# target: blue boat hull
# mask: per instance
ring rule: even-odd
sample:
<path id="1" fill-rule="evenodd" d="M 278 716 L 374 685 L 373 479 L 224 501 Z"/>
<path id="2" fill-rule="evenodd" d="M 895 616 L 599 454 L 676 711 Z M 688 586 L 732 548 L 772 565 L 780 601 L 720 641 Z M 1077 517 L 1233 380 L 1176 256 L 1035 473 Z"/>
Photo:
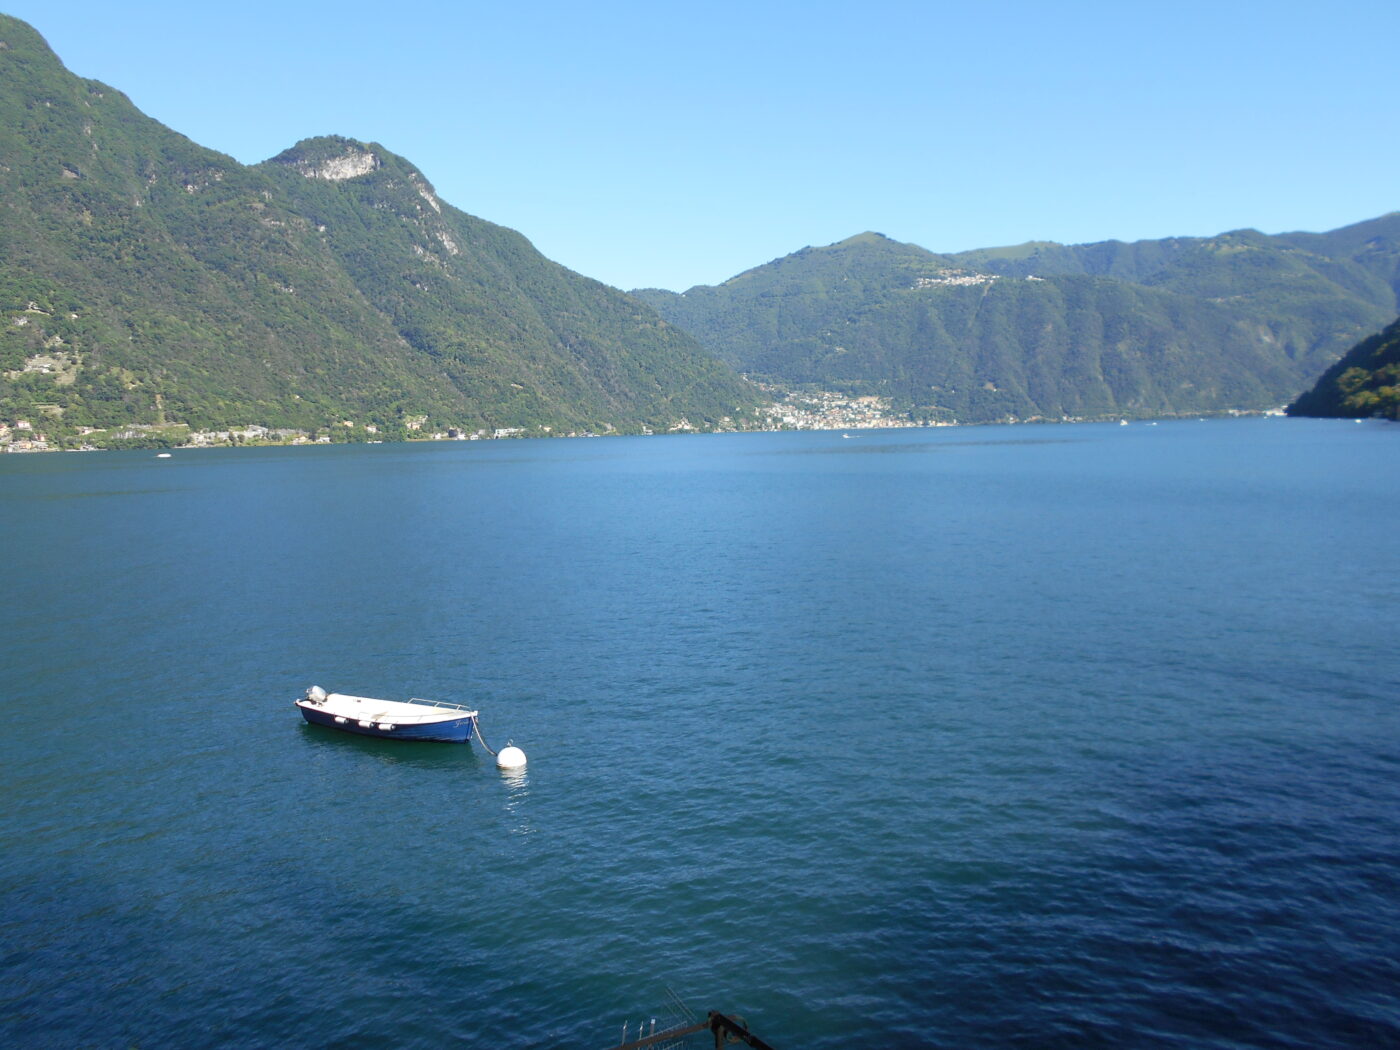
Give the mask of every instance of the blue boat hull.
<path id="1" fill-rule="evenodd" d="M 346 732 L 385 739 L 465 743 L 471 739 L 473 731 L 473 720 L 470 716 L 426 724 L 408 725 L 397 725 L 391 730 L 379 730 L 377 722 L 364 727 L 356 720 L 343 718 L 337 722 L 337 716 L 311 707 L 297 704 L 307 722 Z"/>

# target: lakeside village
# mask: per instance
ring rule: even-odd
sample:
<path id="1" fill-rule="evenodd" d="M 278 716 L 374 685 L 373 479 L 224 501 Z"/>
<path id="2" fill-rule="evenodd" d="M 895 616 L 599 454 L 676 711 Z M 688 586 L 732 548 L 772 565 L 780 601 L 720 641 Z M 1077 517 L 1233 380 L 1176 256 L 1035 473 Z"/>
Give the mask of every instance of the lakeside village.
<path id="1" fill-rule="evenodd" d="M 32 421 L 20 419 L 10 423 L 0 422 L 0 453 L 59 451 L 101 451 L 113 448 L 196 448 L 297 445 L 345 443 L 382 443 L 379 426 L 346 420 L 336 425 L 344 429 L 338 433 L 334 427 L 318 431 L 250 425 L 220 430 L 195 430 L 184 424 L 132 424 L 111 428 L 77 427 L 77 442 L 50 441 L 49 436 Z M 526 436 L 531 433 L 524 428 L 502 428 L 469 432 L 456 428 L 434 431 L 425 429 L 426 417 L 406 421 L 407 440 L 479 440 Z M 545 436 L 550 428 L 542 427 L 532 436 Z"/>
<path id="2" fill-rule="evenodd" d="M 319 432 L 293 428 L 272 428 L 254 425 L 218 430 L 195 430 L 182 423 L 134 424 L 105 429 L 79 426 L 76 442 L 51 440 L 41 419 L 0 422 L 0 454 L 57 451 L 100 451 L 105 447 L 147 447 L 196 448 L 325 444 L 354 442 L 377 443 L 386 439 L 376 425 L 346 420 Z M 765 408 L 761 423 L 741 426 L 726 417 L 713 427 L 696 427 L 684 418 L 668 428 L 667 433 L 795 430 L 830 430 L 908 427 L 919 425 L 893 411 L 888 399 L 872 396 L 853 397 L 834 392 L 792 393 L 768 386 L 760 386 L 775 402 Z M 534 437 L 596 437 L 618 432 L 610 427 L 600 433 L 577 431 L 555 433 L 549 426 L 481 429 L 429 428 L 426 415 L 406 419 L 403 433 L 390 440 L 431 441 L 468 441 Z M 655 433 L 644 427 L 642 435 Z"/>
<path id="3" fill-rule="evenodd" d="M 469 441 L 537 437 L 597 437 L 620 433 L 610 426 L 600 433 L 583 431 L 555 432 L 548 426 L 467 430 L 462 428 L 430 429 L 426 415 L 407 418 L 401 431 L 392 436 L 382 435 L 379 426 L 346 420 L 317 432 L 292 428 L 271 428 L 255 425 L 218 430 L 194 430 L 184 424 L 133 424 L 107 429 L 78 427 L 76 441 L 51 441 L 41 422 L 23 419 L 0 423 L 0 454 L 58 451 L 100 451 L 106 448 L 198 448 L 356 443 L 381 443 L 385 440 L 434 441 Z M 889 399 L 871 395 L 855 396 L 829 391 L 795 392 L 759 383 L 759 387 L 773 399 L 758 424 L 739 425 L 727 416 L 714 426 L 698 427 L 683 418 L 664 432 L 670 433 L 805 430 L 814 431 L 956 426 L 959 422 L 920 422 L 893 410 Z M 1002 423 L 1062 422 L 1092 422 L 1097 420 L 1073 417 L 1054 420 L 1039 417 L 1024 420 L 1009 418 Z M 1231 410 L 1221 415 L 1258 415 L 1253 411 Z M 1283 415 L 1283 409 L 1272 409 L 1266 415 Z M 637 432 L 647 436 L 656 432 L 645 428 Z"/>

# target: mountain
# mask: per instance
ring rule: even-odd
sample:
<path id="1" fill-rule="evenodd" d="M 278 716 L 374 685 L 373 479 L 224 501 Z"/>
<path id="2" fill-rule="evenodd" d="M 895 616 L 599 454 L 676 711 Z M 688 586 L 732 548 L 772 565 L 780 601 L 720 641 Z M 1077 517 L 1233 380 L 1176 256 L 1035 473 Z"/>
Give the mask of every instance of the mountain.
<path id="1" fill-rule="evenodd" d="M 1356 418 L 1376 416 L 1400 421 L 1400 320 L 1396 320 L 1382 331 L 1360 342 L 1324 373 L 1313 388 L 1298 398 L 1286 411 L 1292 416 Z"/>
<path id="2" fill-rule="evenodd" d="M 0 422 L 38 417 L 51 432 L 179 421 L 201 429 L 251 424 L 317 429 L 352 420 L 359 435 L 367 422 L 392 435 L 408 426 L 622 431 L 690 424 L 704 426 L 752 412 L 762 395 L 642 302 L 544 259 L 522 235 L 463 213 L 440 199 L 419 170 L 381 146 L 339 138 L 310 139 L 255 167 L 198 145 L 144 115 L 118 90 L 70 74 L 32 27 L 0 15 Z"/>
<path id="3" fill-rule="evenodd" d="M 870 232 L 821 248 L 808 248 L 741 274 L 717 286 L 699 286 L 680 294 L 653 288 L 633 292 L 728 363 L 756 378 L 887 397 L 918 419 L 976 422 L 1014 419 L 1156 415 L 1270 407 L 1289 400 L 1362 335 L 1395 315 L 1400 287 L 1400 212 L 1330 233 L 1268 236 L 1248 229 L 1212 237 L 1068 246 L 1046 242 L 941 255 Z"/>

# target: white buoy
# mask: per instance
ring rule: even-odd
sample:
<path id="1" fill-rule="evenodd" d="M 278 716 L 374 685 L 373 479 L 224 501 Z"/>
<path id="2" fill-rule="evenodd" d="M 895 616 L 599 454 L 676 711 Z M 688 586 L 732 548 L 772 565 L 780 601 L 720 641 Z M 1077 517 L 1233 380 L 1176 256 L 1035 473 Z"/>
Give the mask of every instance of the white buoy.
<path id="1" fill-rule="evenodd" d="M 524 752 L 516 746 L 508 745 L 499 752 L 496 759 L 498 768 L 502 770 L 517 770 L 526 767 L 526 757 Z"/>

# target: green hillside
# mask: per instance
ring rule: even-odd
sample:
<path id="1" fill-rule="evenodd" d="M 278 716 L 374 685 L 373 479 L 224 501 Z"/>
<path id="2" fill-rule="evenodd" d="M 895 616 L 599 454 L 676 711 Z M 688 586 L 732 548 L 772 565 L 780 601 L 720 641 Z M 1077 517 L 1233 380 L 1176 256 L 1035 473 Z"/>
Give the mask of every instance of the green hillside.
<path id="1" fill-rule="evenodd" d="M 178 422 L 205 429 L 251 424 L 318 429 L 348 419 L 400 434 L 407 420 L 472 429 L 550 426 L 557 431 L 664 428 L 685 419 L 697 427 L 749 413 L 761 399 L 755 390 L 639 301 L 543 259 L 521 235 L 472 217 L 438 200 L 422 173 L 381 147 L 337 139 L 313 139 L 253 168 L 194 143 L 142 114 L 118 90 L 69 74 L 33 28 L 0 15 L 0 420 L 38 419 L 60 439 L 81 427 Z"/>
<path id="2" fill-rule="evenodd" d="M 1362 341 L 1323 374 L 1315 386 L 1287 408 L 1288 414 L 1294 416 L 1351 418 L 1374 417 L 1400 420 L 1400 320 L 1396 320 L 1382 331 Z"/>
<path id="3" fill-rule="evenodd" d="M 725 360 L 756 378 L 888 397 L 916 418 L 978 422 L 1006 419 L 1158 415 L 1272 407 L 1290 399 L 1358 338 L 1395 314 L 1400 286 L 1400 214 L 1330 233 L 1271 236 L 1244 230 L 1215 237 L 1068 246 L 1043 242 L 943 256 L 869 232 L 823 248 L 807 248 L 714 286 L 673 293 L 654 289 L 635 292 Z"/>

